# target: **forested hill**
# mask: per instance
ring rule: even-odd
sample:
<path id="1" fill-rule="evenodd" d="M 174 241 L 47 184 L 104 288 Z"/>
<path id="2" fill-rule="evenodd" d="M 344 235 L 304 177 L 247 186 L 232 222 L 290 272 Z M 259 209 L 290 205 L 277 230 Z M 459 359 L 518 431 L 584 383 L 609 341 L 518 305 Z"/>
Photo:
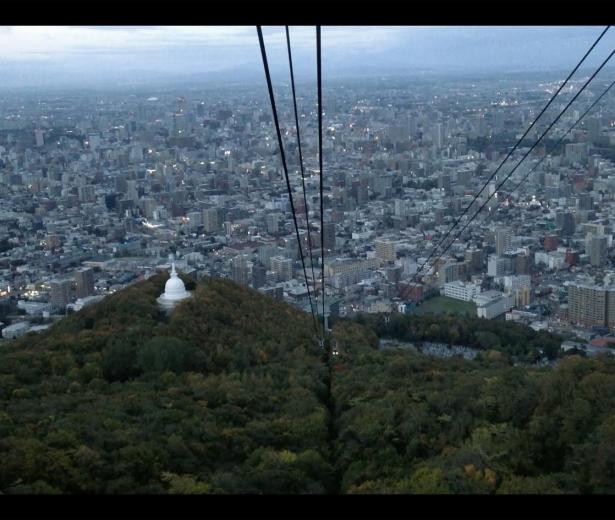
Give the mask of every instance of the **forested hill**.
<path id="1" fill-rule="evenodd" d="M 382 324 L 379 318 L 335 323 L 331 339 L 336 355 L 327 360 L 314 340 L 311 317 L 286 304 L 224 280 L 208 279 L 196 285 L 185 278 L 195 297 L 180 304 L 168 319 L 158 312 L 155 299 L 162 291 L 167 277 L 162 274 L 120 292 L 61 321 L 44 334 L 28 336 L 2 347 L 0 354 L 0 493 L 583 493 L 614 493 L 615 489 L 615 363 L 611 356 L 587 360 L 574 355 L 561 360 L 555 368 L 514 367 L 506 352 L 523 331 L 511 329 L 510 339 L 501 338 L 501 350 L 490 341 L 484 356 L 474 360 L 432 358 L 403 348 L 378 349 L 378 333 L 406 340 L 445 332 L 429 324 L 405 318 Z M 483 341 L 460 322 L 456 333 L 461 339 Z M 533 349 L 542 350 L 547 336 L 527 335 Z"/>
<path id="2" fill-rule="evenodd" d="M 47 334 L 25 337 L 0 352 L 0 492 L 36 492 L 153 493 L 170 492 L 284 492 L 323 493 L 332 489 L 326 410 L 327 372 L 319 347 L 314 340 L 311 318 L 293 307 L 218 278 L 199 284 L 192 299 L 180 303 L 167 322 L 158 311 L 155 299 L 163 291 L 166 275 L 160 275 L 120 292 L 57 323 Z"/>

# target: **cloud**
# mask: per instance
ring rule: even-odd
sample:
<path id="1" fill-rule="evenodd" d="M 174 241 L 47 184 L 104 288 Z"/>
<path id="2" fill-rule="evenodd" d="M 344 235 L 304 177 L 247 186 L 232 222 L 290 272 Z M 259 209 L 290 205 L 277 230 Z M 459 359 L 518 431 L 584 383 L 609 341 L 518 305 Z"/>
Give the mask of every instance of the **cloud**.
<path id="1" fill-rule="evenodd" d="M 47 76 L 55 75 L 82 80 L 132 74 L 137 78 L 146 70 L 159 75 L 203 74 L 235 70 L 238 76 L 262 73 L 262 64 L 255 26 L 32 26 L 0 26 L 0 62 L 3 72 L 3 82 L 10 82 L 12 77 L 40 77 L 43 66 Z M 544 70 L 572 67 L 601 31 L 601 27 L 378 27 L 322 26 L 323 68 L 328 78 L 337 73 L 367 75 L 377 69 L 379 73 L 418 70 L 459 71 L 523 69 Z M 315 74 L 315 27 L 291 26 L 290 31 L 297 78 L 313 78 Z M 263 28 L 272 73 L 277 80 L 287 81 L 288 69 L 284 26 L 267 26 Z M 615 34 L 607 33 L 597 53 L 598 57 L 615 44 Z"/>

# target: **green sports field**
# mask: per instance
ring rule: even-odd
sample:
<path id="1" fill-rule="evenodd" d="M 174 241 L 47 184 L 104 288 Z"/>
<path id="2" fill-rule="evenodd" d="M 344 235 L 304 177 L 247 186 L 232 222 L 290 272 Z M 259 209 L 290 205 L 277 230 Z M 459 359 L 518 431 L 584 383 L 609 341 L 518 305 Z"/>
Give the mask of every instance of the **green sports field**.
<path id="1" fill-rule="evenodd" d="M 417 309 L 416 312 L 417 315 L 433 314 L 454 314 L 460 316 L 476 317 L 476 305 L 472 302 L 466 302 L 448 297 L 442 296 L 437 296 L 424 301 Z"/>

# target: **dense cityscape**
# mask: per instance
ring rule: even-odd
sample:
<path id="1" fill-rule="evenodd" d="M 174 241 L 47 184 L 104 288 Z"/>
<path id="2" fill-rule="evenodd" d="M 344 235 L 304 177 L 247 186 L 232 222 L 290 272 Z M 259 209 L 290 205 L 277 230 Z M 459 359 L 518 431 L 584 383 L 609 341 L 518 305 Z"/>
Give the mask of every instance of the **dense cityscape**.
<path id="1" fill-rule="evenodd" d="M 416 272 L 560 84 L 519 74 L 506 79 L 455 80 L 383 78 L 373 82 L 336 82 L 325 89 L 324 184 L 324 230 L 320 229 L 315 95 L 307 85 L 297 87 L 305 173 L 307 216 L 303 195 L 289 84 L 276 86 L 296 211 L 313 303 L 321 302 L 320 233 L 324 233 L 326 314 L 346 316 L 357 312 L 413 314 L 430 301 L 444 311 L 461 305 L 467 312 L 486 319 L 519 320 L 537 330 L 556 331 L 577 338 L 566 345 L 598 350 L 614 340 L 607 332 L 615 326 L 615 284 L 612 257 L 612 218 L 615 175 L 615 97 L 611 91 L 557 148 L 553 146 L 608 84 L 603 80 L 593 83 L 497 194 L 496 188 L 587 77 L 571 82 L 551 111 L 547 111 L 463 218 L 462 225 L 491 194 L 487 207 L 441 257 L 434 255 L 418 277 Z M 271 114 L 262 87 L 237 87 L 125 93 L 107 91 L 16 93 L 3 97 L 0 116 L 1 231 L 0 288 L 4 339 L 49 327 L 49 323 L 170 266 L 171 254 L 179 271 L 199 279 L 207 276 L 224 277 L 310 310 Z"/>
<path id="2" fill-rule="evenodd" d="M 256 495 L 615 494 L 615 101 L 614 40 L 609 27 L 392 27 L 0 26 L 0 61 L 7 79 L 0 87 L 0 424 L 0 495 L 37 494 Z"/>

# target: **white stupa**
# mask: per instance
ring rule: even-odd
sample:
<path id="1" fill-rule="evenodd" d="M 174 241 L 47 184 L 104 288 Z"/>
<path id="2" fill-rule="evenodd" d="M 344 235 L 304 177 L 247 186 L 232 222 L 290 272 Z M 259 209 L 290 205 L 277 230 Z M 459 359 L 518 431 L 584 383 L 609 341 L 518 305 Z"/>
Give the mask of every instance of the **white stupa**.
<path id="1" fill-rule="evenodd" d="M 190 292 L 186 291 L 184 283 L 179 277 L 175 269 L 175 264 L 173 261 L 170 276 L 165 285 L 165 291 L 157 300 L 158 304 L 166 311 L 171 311 L 177 303 L 192 296 Z"/>

